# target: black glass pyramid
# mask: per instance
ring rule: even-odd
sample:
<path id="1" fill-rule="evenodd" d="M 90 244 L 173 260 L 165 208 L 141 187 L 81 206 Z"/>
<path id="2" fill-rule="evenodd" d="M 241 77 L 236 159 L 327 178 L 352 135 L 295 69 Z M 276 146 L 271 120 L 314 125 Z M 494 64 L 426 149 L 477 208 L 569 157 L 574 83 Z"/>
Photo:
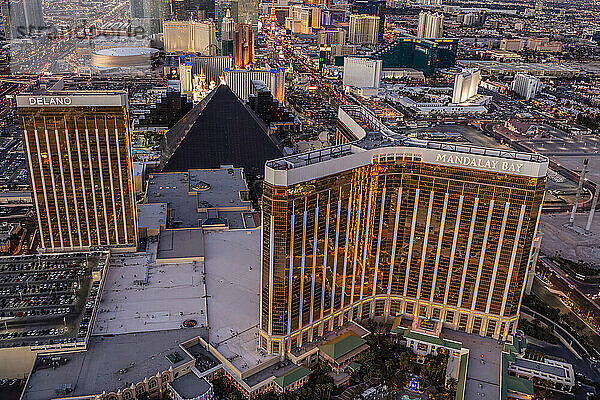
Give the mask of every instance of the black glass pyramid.
<path id="1" fill-rule="evenodd" d="M 266 126 L 231 90 L 227 85 L 221 84 L 217 88 L 189 131 L 181 141 L 163 168 L 162 172 L 186 172 L 191 169 L 218 168 L 222 165 L 232 165 L 236 167 L 243 167 L 246 173 L 254 175 L 263 175 L 265 161 L 284 156 L 281 151 L 268 135 Z"/>

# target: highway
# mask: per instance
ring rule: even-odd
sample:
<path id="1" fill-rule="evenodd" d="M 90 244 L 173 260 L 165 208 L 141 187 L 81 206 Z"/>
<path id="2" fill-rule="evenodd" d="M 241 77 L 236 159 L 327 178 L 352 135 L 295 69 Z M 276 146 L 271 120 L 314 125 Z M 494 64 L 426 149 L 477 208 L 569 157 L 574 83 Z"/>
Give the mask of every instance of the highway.
<path id="1" fill-rule="evenodd" d="M 539 262 L 550 270 L 554 274 L 550 278 L 553 285 L 566 294 L 570 294 L 569 296 L 571 300 L 577 303 L 579 307 L 585 311 L 589 311 L 596 319 L 600 319 L 600 305 L 588 298 L 585 293 L 579 289 L 579 283 L 575 281 L 562 269 L 553 261 L 544 256 L 539 256 Z"/>

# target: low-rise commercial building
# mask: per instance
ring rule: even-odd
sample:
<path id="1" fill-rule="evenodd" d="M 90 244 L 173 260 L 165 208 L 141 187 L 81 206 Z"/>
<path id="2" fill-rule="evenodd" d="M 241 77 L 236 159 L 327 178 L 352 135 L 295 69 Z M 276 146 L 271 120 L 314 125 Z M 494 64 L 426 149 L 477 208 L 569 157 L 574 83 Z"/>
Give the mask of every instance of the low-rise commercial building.
<path id="1" fill-rule="evenodd" d="M 522 51 L 525 47 L 525 40 L 523 39 L 513 39 L 503 38 L 500 44 L 500 49 L 503 50 L 507 51 L 516 52 Z"/>
<path id="2" fill-rule="evenodd" d="M 350 333 L 339 337 L 338 337 L 322 345 L 318 346 L 319 350 L 319 358 L 327 363 L 331 366 L 334 373 L 337 374 L 344 372 L 350 363 L 356 360 L 360 354 L 369 348 L 366 340 Z"/>
<path id="3" fill-rule="evenodd" d="M 534 386 L 545 386 L 549 384 L 558 390 L 565 391 L 572 391 L 575 386 L 575 374 L 571 364 L 561 360 L 549 358 L 544 356 L 539 359 L 535 359 L 528 357 L 526 351 L 527 343 L 526 338 L 518 334 L 513 336 L 509 336 L 505 343 L 501 361 L 501 374 L 506 382 L 508 390 L 516 391 L 520 389 L 525 397 L 519 397 L 515 396 L 515 398 L 533 398 Z"/>

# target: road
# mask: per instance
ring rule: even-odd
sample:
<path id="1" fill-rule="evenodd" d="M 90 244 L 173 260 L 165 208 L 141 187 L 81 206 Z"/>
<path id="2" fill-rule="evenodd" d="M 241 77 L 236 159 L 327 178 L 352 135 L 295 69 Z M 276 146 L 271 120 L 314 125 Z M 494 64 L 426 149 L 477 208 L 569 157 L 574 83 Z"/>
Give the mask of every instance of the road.
<path id="1" fill-rule="evenodd" d="M 570 300 L 577 304 L 580 309 L 588 314 L 589 318 L 593 318 L 597 321 L 600 320 L 600 305 L 590 299 L 579 287 L 580 283 L 571 278 L 569 275 L 554 262 L 545 256 L 540 256 L 539 261 L 542 265 L 550 270 L 552 274 L 549 278 L 555 288 L 565 293 Z M 598 331 L 597 327 L 591 327 L 598 335 Z"/>

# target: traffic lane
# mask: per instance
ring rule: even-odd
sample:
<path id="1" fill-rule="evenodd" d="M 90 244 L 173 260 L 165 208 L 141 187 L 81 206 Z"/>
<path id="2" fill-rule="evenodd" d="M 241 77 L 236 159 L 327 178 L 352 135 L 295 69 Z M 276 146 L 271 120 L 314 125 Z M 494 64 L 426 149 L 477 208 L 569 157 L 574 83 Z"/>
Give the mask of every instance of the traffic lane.
<path id="1" fill-rule="evenodd" d="M 593 367 L 591 362 L 585 358 L 581 359 L 577 357 L 561 343 L 557 345 L 547 343 L 543 346 L 538 344 L 528 343 L 527 348 L 543 353 L 546 355 L 563 359 L 572 364 L 576 373 L 579 373 L 595 381 L 600 381 L 600 373 Z"/>
<path id="2" fill-rule="evenodd" d="M 573 348 L 577 354 L 587 359 L 587 352 L 585 348 L 574 341 L 570 340 L 570 334 L 566 330 L 556 323 L 548 318 L 544 316 L 534 312 L 525 307 L 521 307 L 521 312 L 541 320 L 546 324 L 554 327 L 554 332 L 564 338 Z"/>

